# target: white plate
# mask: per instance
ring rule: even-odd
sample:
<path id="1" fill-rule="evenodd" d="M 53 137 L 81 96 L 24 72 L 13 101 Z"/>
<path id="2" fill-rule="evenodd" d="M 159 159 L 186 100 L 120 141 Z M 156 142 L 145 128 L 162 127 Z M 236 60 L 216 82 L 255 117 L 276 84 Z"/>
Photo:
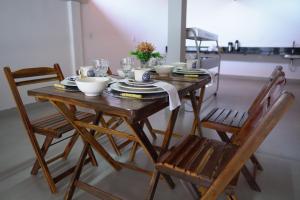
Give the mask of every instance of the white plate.
<path id="1" fill-rule="evenodd" d="M 79 78 L 79 76 L 68 76 L 70 77 L 66 77 L 63 81 L 60 82 L 61 84 L 66 86 L 77 87 L 75 80 Z"/>
<path id="2" fill-rule="evenodd" d="M 131 93 L 142 94 L 146 94 L 161 93 L 165 92 L 164 90 L 160 88 L 156 89 L 148 90 L 140 90 L 132 89 L 124 88 L 120 87 L 119 83 L 114 83 L 110 85 L 110 88 L 113 90 L 120 92 Z"/>
<path id="3" fill-rule="evenodd" d="M 76 83 L 74 82 L 76 81 L 70 81 L 66 79 L 65 79 L 59 83 L 61 83 L 61 84 L 66 86 L 77 87 Z"/>
<path id="4" fill-rule="evenodd" d="M 174 68 L 173 73 L 184 74 L 208 74 L 208 73 L 206 70 L 202 69 L 196 69 L 186 70 L 178 69 L 179 68 L 175 69 Z"/>
<path id="5" fill-rule="evenodd" d="M 128 79 L 124 81 L 127 85 L 136 86 L 151 87 L 153 87 L 153 84 L 157 82 L 156 80 L 151 80 L 146 82 L 142 82 L 136 81 L 132 79 Z"/>
<path id="6" fill-rule="evenodd" d="M 125 88 L 128 89 L 143 90 L 155 90 L 160 89 L 159 87 L 155 86 L 150 87 L 148 86 L 144 87 L 146 86 L 137 86 L 127 85 L 127 84 L 123 82 L 119 82 L 119 87 Z"/>

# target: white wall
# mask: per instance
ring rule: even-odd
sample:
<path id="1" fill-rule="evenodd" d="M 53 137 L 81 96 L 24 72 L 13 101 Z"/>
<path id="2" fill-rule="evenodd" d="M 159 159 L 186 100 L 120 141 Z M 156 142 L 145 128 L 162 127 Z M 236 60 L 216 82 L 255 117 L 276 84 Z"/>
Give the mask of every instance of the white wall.
<path id="1" fill-rule="evenodd" d="M 187 27 L 198 27 L 218 34 L 221 46 L 227 46 L 229 40 L 233 42 L 238 39 L 242 46 L 253 47 L 291 47 L 293 41 L 296 40 L 296 45 L 300 47 L 300 14 L 299 10 L 300 6 L 300 0 L 290 0 L 286 1 L 278 0 L 253 0 L 249 1 L 243 0 L 209 0 L 188 0 L 187 15 Z M 278 56 L 240 56 L 236 55 L 234 56 L 223 56 L 223 60 L 222 64 L 221 73 L 225 74 L 247 76 L 256 76 L 263 77 L 268 76 L 276 64 L 281 64 L 285 67 L 285 71 L 288 78 L 300 79 L 300 62 L 296 61 L 295 65 L 298 66 L 296 72 L 291 72 L 288 67 L 289 60 L 282 59 Z M 193 46 L 193 43 L 187 42 Z"/>
<path id="2" fill-rule="evenodd" d="M 84 58 L 85 64 L 91 64 L 91 61 L 96 58 L 107 58 L 111 63 L 113 70 L 120 67 L 120 62 L 121 58 L 128 56 L 130 51 L 135 49 L 136 44 L 140 41 L 148 41 L 153 43 L 158 51 L 164 52 L 164 49 L 167 43 L 167 0 L 125 0 L 121 1 L 103 0 L 92 0 L 82 4 L 82 19 L 84 50 Z"/>
<path id="3" fill-rule="evenodd" d="M 38 66 L 53 65 L 56 61 L 60 64 L 65 75 L 70 74 L 72 71 L 70 53 L 70 44 L 67 5 L 67 1 L 57 0 L 1 0 L 0 3 L 0 59 L 0 93 L 0 110 L 9 108 L 15 106 L 2 68 L 7 65 L 11 66 L 13 70 L 26 66 Z M 28 98 L 24 88 L 22 91 L 26 103 L 32 102 L 32 98 Z"/>

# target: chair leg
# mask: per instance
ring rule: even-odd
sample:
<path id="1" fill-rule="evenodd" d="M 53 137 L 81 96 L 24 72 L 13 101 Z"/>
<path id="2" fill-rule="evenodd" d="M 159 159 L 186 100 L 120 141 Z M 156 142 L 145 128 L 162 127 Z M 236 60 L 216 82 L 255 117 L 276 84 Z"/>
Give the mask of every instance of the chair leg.
<path id="1" fill-rule="evenodd" d="M 263 167 L 262 166 L 254 154 L 250 157 L 250 158 L 252 162 L 257 168 L 258 170 L 263 171 Z"/>
<path id="2" fill-rule="evenodd" d="M 230 143 L 230 139 L 227 135 L 226 132 L 218 131 L 217 132 L 222 141 L 227 142 L 225 143 Z"/>
<path id="3" fill-rule="evenodd" d="M 152 176 L 150 183 L 149 190 L 146 197 L 146 200 L 153 200 L 154 198 L 155 193 L 158 182 L 159 181 L 160 173 L 159 171 L 155 169 Z"/>
<path id="4" fill-rule="evenodd" d="M 242 172 L 247 181 L 247 182 L 251 188 L 255 191 L 261 192 L 261 190 L 257 183 L 255 179 L 255 176 L 252 175 L 249 170 L 245 165 L 242 169 Z M 230 143 L 230 139 L 225 132 L 217 131 L 218 134 L 222 140 L 223 141 L 229 143 Z M 260 164 L 254 155 L 252 155 L 251 158 L 252 163 L 256 166 L 254 167 L 258 167 L 258 165 L 262 168 Z M 252 160 L 255 159 L 255 161 Z"/>
<path id="5" fill-rule="evenodd" d="M 250 158 L 251 162 L 255 165 L 255 168 L 256 166 L 258 170 L 262 171 L 263 169 L 262 165 L 259 162 L 255 155 L 253 154 Z M 222 141 L 229 143 L 231 142 L 230 138 L 228 137 L 226 133 L 221 131 L 217 131 L 218 134 Z"/>
<path id="6" fill-rule="evenodd" d="M 201 197 L 205 195 L 204 194 L 207 192 L 207 188 L 202 186 L 200 186 L 199 189 L 199 191 L 201 195 Z"/>
<path id="7" fill-rule="evenodd" d="M 187 182 L 181 179 L 180 181 L 185 190 L 186 190 L 192 199 L 199 199 L 201 196 L 201 194 L 198 188 L 195 184 Z"/>
<path id="8" fill-rule="evenodd" d="M 28 135 L 33 147 L 34 151 L 36 155 L 36 157 L 40 167 L 41 167 L 45 177 L 47 181 L 49 186 L 52 193 L 56 193 L 57 191 L 57 187 L 56 189 L 55 183 L 51 175 L 46 162 L 40 148 L 36 138 L 33 132 L 29 132 Z"/>
<path id="9" fill-rule="evenodd" d="M 162 175 L 166 181 L 170 188 L 170 189 L 174 189 L 175 188 L 175 184 L 171 177 L 169 175 L 162 173 Z"/>
<path id="10" fill-rule="evenodd" d="M 88 151 L 88 154 L 91 159 L 91 164 L 94 166 L 98 166 L 98 163 L 96 159 L 93 151 L 91 147 L 90 147 Z"/>
<path id="11" fill-rule="evenodd" d="M 73 136 L 72 136 L 69 142 L 65 148 L 64 152 L 63 155 L 64 153 L 63 159 L 66 160 L 72 149 L 78 139 L 79 135 L 77 131 L 76 130 Z"/>
<path id="12" fill-rule="evenodd" d="M 40 148 L 41 154 L 41 155 L 43 158 L 43 160 L 53 140 L 53 137 L 46 136 L 46 137 L 43 144 L 41 150 Z M 37 158 L 32 168 L 31 173 L 33 175 L 37 175 L 38 171 L 40 167 L 38 160 Z"/>
<path id="13" fill-rule="evenodd" d="M 138 148 L 138 143 L 136 142 L 134 142 L 132 147 L 131 150 L 129 158 L 130 162 L 133 162 L 135 158 L 136 152 Z"/>
<path id="14" fill-rule="evenodd" d="M 234 194 L 229 194 L 231 195 L 226 195 L 226 199 L 229 200 L 238 200 L 237 196 Z"/>
<path id="15" fill-rule="evenodd" d="M 244 165 L 241 170 L 242 173 L 246 179 L 246 180 L 248 184 L 254 191 L 261 192 L 261 189 L 260 188 L 256 182 L 254 178 L 251 174 L 248 168 Z"/>
<path id="16" fill-rule="evenodd" d="M 122 154 L 119 148 L 118 147 L 117 142 L 116 144 L 115 140 L 112 135 L 107 135 L 108 138 L 114 150 L 118 156 L 121 156 Z"/>

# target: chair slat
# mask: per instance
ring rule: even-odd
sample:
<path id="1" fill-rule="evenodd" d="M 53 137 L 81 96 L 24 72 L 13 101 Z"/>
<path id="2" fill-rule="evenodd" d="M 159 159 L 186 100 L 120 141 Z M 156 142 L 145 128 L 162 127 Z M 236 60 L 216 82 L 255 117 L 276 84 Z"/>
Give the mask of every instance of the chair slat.
<path id="1" fill-rule="evenodd" d="M 62 134 L 69 131 L 73 129 L 73 127 L 71 126 L 67 120 L 65 120 L 64 116 L 59 113 L 57 113 L 52 115 L 44 117 L 38 120 L 32 122 L 32 124 L 33 128 L 39 132 L 42 132 L 43 130 L 50 133 L 56 137 L 61 137 Z M 76 111 L 75 115 L 77 119 L 84 121 L 93 121 L 91 120 L 95 117 L 94 116 L 93 114 L 77 111 Z"/>
<path id="2" fill-rule="evenodd" d="M 203 120 L 205 121 L 209 119 L 218 109 L 219 108 L 214 108 L 210 111 L 209 115 L 208 113 Z"/>
<path id="3" fill-rule="evenodd" d="M 179 156 L 177 158 L 175 162 L 174 161 L 174 165 L 179 167 L 180 168 L 184 168 L 187 163 L 187 161 L 191 158 L 195 151 L 199 148 L 199 144 L 200 140 L 201 139 L 197 138 L 192 141 L 192 143 L 188 146 L 186 146 L 186 148 L 183 153 Z"/>
<path id="4" fill-rule="evenodd" d="M 233 120 L 237 114 L 239 112 L 236 110 L 231 110 L 230 114 L 229 114 L 225 120 L 224 119 L 223 124 L 228 125 L 232 125 L 230 124 L 234 121 Z"/>
<path id="5" fill-rule="evenodd" d="M 175 151 L 172 151 L 171 155 L 170 156 L 165 159 L 167 160 L 161 160 L 162 163 L 173 163 L 173 160 L 176 159 L 178 153 L 179 153 L 184 150 L 184 148 L 192 142 L 192 141 L 187 139 L 185 140 L 177 146 Z"/>
<path id="6" fill-rule="evenodd" d="M 213 153 L 210 157 L 210 162 L 206 165 L 202 171 L 202 174 L 211 179 L 217 170 L 219 163 L 223 156 L 224 145 L 221 145 L 213 144 L 214 148 L 214 152 Z"/>
<path id="7" fill-rule="evenodd" d="M 13 78 L 25 78 L 30 77 L 41 76 L 57 74 L 56 70 L 54 68 L 46 67 L 36 67 L 34 68 L 27 68 L 19 70 L 16 71 L 12 73 Z"/>
<path id="8" fill-rule="evenodd" d="M 215 121 L 222 113 L 225 109 L 221 108 L 217 108 L 219 109 L 209 118 L 209 121 Z"/>
<path id="9" fill-rule="evenodd" d="M 58 79 L 57 75 L 56 77 L 50 77 L 37 79 L 29 80 L 22 81 L 16 82 L 17 87 L 18 86 L 22 86 L 32 84 L 47 82 L 53 81 L 57 81 Z"/>
<path id="10" fill-rule="evenodd" d="M 222 123 L 227 117 L 230 113 L 231 110 L 227 109 L 225 109 L 222 113 L 216 120 L 217 123 Z"/>
<path id="11" fill-rule="evenodd" d="M 64 119 L 64 116 L 59 113 L 54 113 L 56 114 L 52 114 L 48 116 L 45 116 L 35 120 L 33 120 L 30 122 L 36 126 L 43 126 L 45 123 L 46 122 L 50 124 L 53 123 L 55 123 Z"/>
<path id="12" fill-rule="evenodd" d="M 246 111 L 243 115 L 242 119 L 240 121 L 238 126 L 241 127 L 242 127 L 245 122 L 248 118 L 248 114 Z"/>
<path id="13" fill-rule="evenodd" d="M 239 122 L 240 122 L 244 114 L 244 112 L 240 111 L 239 111 L 233 120 L 231 124 L 231 126 L 238 127 L 239 126 Z"/>
<path id="14" fill-rule="evenodd" d="M 210 144 L 208 140 L 201 140 L 201 144 L 199 146 L 197 150 L 188 162 L 187 161 L 186 168 L 187 172 L 189 172 L 191 174 L 194 168 L 195 169 L 197 166 L 198 162 L 202 157 L 203 159 L 204 154 L 207 152 L 210 147 Z"/>

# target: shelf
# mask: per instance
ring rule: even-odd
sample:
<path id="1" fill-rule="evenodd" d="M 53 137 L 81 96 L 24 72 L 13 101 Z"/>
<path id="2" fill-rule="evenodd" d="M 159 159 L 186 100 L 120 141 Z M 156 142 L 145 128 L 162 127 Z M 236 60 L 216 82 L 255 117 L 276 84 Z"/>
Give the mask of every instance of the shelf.
<path id="1" fill-rule="evenodd" d="M 209 32 L 199 28 L 195 28 L 196 27 L 192 28 L 186 28 L 186 39 L 196 40 L 195 39 L 196 37 L 197 41 L 217 41 L 218 39 L 218 35 Z"/>

